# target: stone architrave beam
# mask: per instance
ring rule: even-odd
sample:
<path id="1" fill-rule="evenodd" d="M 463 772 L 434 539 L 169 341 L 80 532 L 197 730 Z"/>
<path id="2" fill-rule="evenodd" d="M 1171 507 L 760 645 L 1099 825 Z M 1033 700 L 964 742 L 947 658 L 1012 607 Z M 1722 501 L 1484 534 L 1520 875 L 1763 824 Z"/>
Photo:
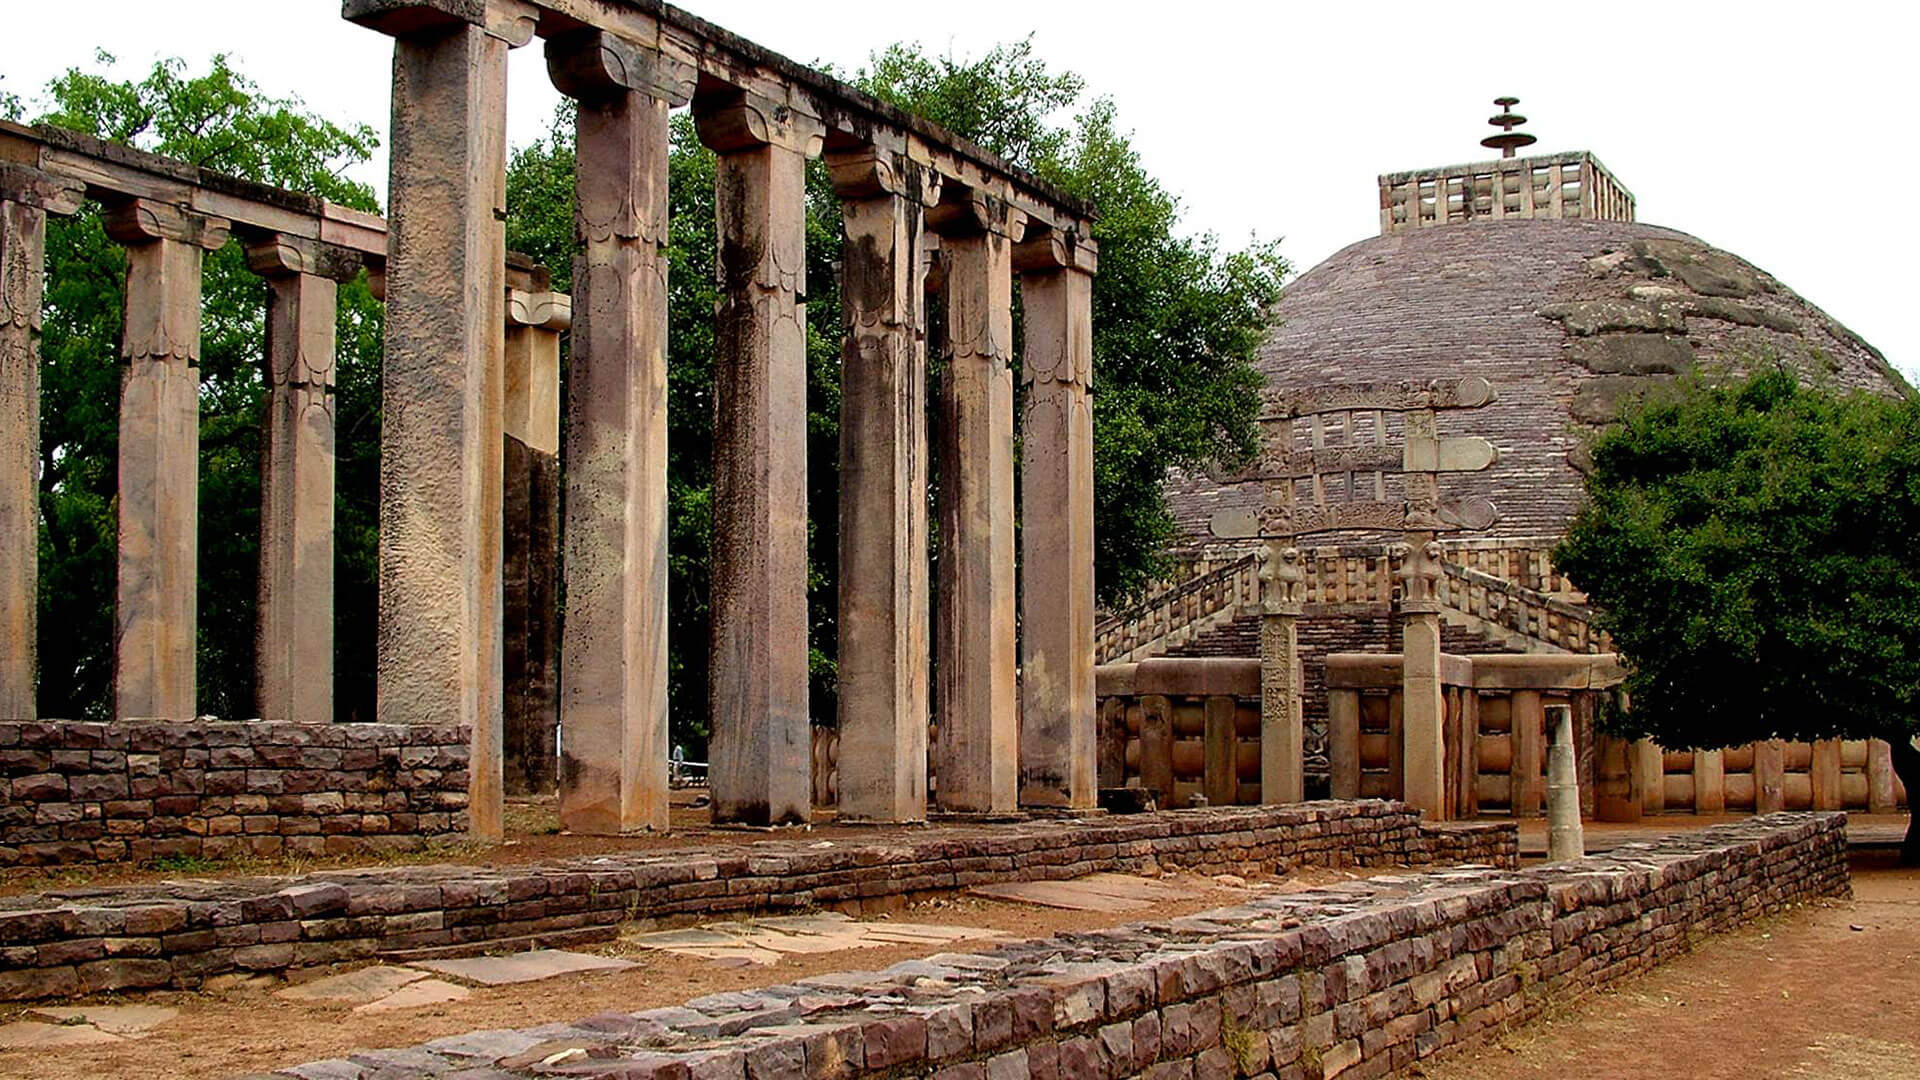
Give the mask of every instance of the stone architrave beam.
<path id="1" fill-rule="evenodd" d="M 0 163 L 0 719 L 36 719 L 37 552 L 39 519 L 40 337 L 46 215 L 76 213 L 82 197 L 80 186 L 21 165 Z"/>
<path id="2" fill-rule="evenodd" d="M 222 247 L 229 237 L 227 221 L 188 214 L 169 204 L 133 199 L 108 208 L 104 220 L 108 234 L 127 249 L 128 264 L 118 449 L 119 493 L 114 692 L 115 718 L 192 719 L 196 703 L 198 408 L 202 260 L 205 252 Z"/>
<path id="3" fill-rule="evenodd" d="M 805 163 L 822 150 L 823 130 L 818 118 L 746 93 L 715 100 L 695 100 L 696 121 L 702 140 L 717 153 L 716 196 L 718 231 L 717 371 L 714 445 L 710 782 L 714 822 L 762 825 L 809 821 L 811 811 L 807 574 Z"/>
<path id="4" fill-rule="evenodd" d="M 531 38 L 532 18 L 488 27 L 488 11 L 508 12 L 510 5 L 442 0 L 346 0 L 346 17 L 395 36 L 383 399 L 377 715 L 383 723 L 465 723 L 472 731 L 470 831 L 480 839 L 502 836 L 502 618 L 501 468 L 505 277 L 504 204 L 506 67 L 508 49 Z"/>
<path id="5" fill-rule="evenodd" d="M 573 332 L 565 451 L 567 474 L 564 569 L 568 598 L 560 661 L 560 809 L 562 826 L 574 832 L 601 835 L 668 828 L 668 724 L 667 255 L 669 109 L 687 101 L 692 84 L 611 36 L 590 32 L 550 40 L 546 52 L 555 86 L 578 100 Z"/>
<path id="6" fill-rule="evenodd" d="M 1028 389 L 1022 427 L 1021 541 L 1022 545 L 1020 766 L 1019 800 L 1023 806 L 1084 809 L 1098 804 L 1094 670 L 1094 560 L 1092 370 L 1092 289 L 1098 254 L 1090 242 L 1048 231 L 1017 246 L 1012 259 L 1021 276 L 1025 337 L 1022 378 Z"/>
<path id="7" fill-rule="evenodd" d="M 826 156 L 842 205 L 845 234 L 842 304 L 846 329 L 841 384 L 839 547 L 839 814 L 848 820 L 917 821 L 926 817 L 929 698 L 929 539 L 927 493 L 925 259 L 924 211 L 939 195 L 939 176 L 901 158 L 868 147 Z"/>
<path id="8" fill-rule="evenodd" d="M 939 585 L 935 619 L 938 648 L 937 740 L 935 748 L 935 802 L 944 812 L 1011 812 L 1017 803 L 1017 729 L 1014 536 L 1011 248 L 1024 231 L 1024 217 L 1001 201 L 960 191 L 929 211 L 930 222 L 940 234 L 945 277 L 946 359 L 941 400 Z"/>
<path id="9" fill-rule="evenodd" d="M 268 389 L 263 439 L 259 598 L 256 632 L 256 707 L 260 718 L 308 723 L 333 722 L 334 550 L 336 323 L 338 282 L 351 279 L 362 266 L 358 255 L 308 240 L 272 234 L 247 246 L 249 266 L 268 281 L 270 289 L 264 374 Z"/>
<path id="10" fill-rule="evenodd" d="M 571 297 L 551 291 L 544 271 L 525 289 L 510 286 L 507 299 L 503 435 L 503 784 L 509 795 L 548 795 L 556 788 L 556 761 L 559 583 L 559 484 L 560 480 L 559 385 L 561 336 L 571 324 Z"/>

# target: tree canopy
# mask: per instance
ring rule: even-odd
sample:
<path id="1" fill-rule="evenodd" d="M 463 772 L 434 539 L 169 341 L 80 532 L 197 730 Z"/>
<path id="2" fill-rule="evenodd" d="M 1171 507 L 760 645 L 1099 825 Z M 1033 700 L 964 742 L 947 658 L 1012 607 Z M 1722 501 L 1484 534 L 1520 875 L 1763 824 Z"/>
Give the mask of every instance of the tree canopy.
<path id="1" fill-rule="evenodd" d="M 1803 386 L 1785 368 L 1771 368 L 1740 380 L 1688 383 L 1675 392 L 1650 395 L 1594 441 L 1587 500 L 1554 559 L 1586 592 L 1630 668 L 1628 726 L 1670 748 L 1717 748 L 1767 739 L 1882 738 L 1894 744 L 1894 765 L 1912 797 L 1920 793 L 1920 754 L 1910 741 L 1920 730 L 1920 402 Z M 1909 857 L 1920 857 L 1919 838 L 1909 833 Z"/>

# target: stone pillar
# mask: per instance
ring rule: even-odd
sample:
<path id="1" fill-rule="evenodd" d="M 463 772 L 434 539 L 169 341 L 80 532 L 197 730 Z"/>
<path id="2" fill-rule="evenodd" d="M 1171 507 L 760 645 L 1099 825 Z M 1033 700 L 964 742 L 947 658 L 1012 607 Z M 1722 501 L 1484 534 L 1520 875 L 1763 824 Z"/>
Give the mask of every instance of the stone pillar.
<path id="1" fill-rule="evenodd" d="M 1360 691 L 1352 689 L 1330 689 L 1327 694 L 1329 719 L 1327 747 L 1330 771 L 1330 796 L 1335 799 L 1355 799 L 1360 797 L 1361 762 L 1360 757 Z"/>
<path id="2" fill-rule="evenodd" d="M 688 100 L 692 75 L 596 31 L 549 40 L 547 61 L 556 86 L 578 100 L 574 296 L 565 456 L 567 489 L 564 569 L 568 598 L 560 661 L 560 814 L 563 827 L 577 833 L 603 834 L 668 829 L 668 604 L 667 243 L 669 109 Z"/>
<path id="3" fill-rule="evenodd" d="M 1404 801 L 1423 812 L 1430 821 L 1445 819 L 1444 703 L 1441 681 L 1441 635 L 1436 587 L 1440 572 L 1441 549 L 1430 534 L 1415 533 L 1408 537 L 1401 573 L 1404 588 L 1401 608 L 1403 623 L 1403 654 L 1402 757 Z"/>
<path id="4" fill-rule="evenodd" d="M 839 544 L 839 814 L 844 820 L 919 821 L 926 817 L 930 658 L 927 475 L 924 209 L 938 199 L 939 175 L 894 155 L 870 147 L 827 155 L 843 214 L 842 304 L 845 328 L 841 384 Z"/>
<path id="5" fill-rule="evenodd" d="M 1723 751 L 1719 749 L 1707 750 L 1695 750 L 1694 759 L 1694 809 L 1697 814 L 1721 814 L 1725 812 L 1725 788 Z"/>
<path id="6" fill-rule="evenodd" d="M 503 441 L 503 704 L 504 792 L 513 795 L 547 795 L 555 791 L 559 625 L 559 379 L 561 335 L 571 326 L 571 297 L 551 291 L 546 273 L 533 274 L 529 289 L 508 289 L 505 351 Z"/>
<path id="7" fill-rule="evenodd" d="M 1869 740 L 1867 769 L 1868 785 L 1868 812 L 1875 814 L 1892 814 L 1898 809 L 1894 784 L 1895 778 L 1892 768 L 1891 743 L 1883 739 Z"/>
<path id="8" fill-rule="evenodd" d="M 118 451 L 118 556 L 115 628 L 115 718 L 191 719 L 195 714 L 198 433 L 198 369 L 201 315 L 201 271 L 204 252 L 225 245 L 229 222 L 190 214 L 166 203 L 135 199 L 110 208 L 104 217 L 108 235 L 127 248 L 128 265 Z"/>
<path id="9" fill-rule="evenodd" d="M 1097 255 L 1086 242 L 1051 230 L 1016 247 L 1013 261 L 1021 276 L 1025 347 L 1021 377 L 1028 390 L 1022 419 L 1019 772 L 1019 801 L 1022 806 L 1086 809 L 1099 802 L 1095 739 L 1093 418 L 1089 392 L 1092 374 L 1092 291 Z"/>
<path id="10" fill-rule="evenodd" d="M 1510 769 L 1510 802 L 1512 815 L 1519 819 L 1540 816 L 1542 801 L 1542 764 L 1546 715 L 1543 707 L 1541 693 L 1536 690 L 1514 690 L 1510 698 L 1510 730 L 1512 754 Z"/>
<path id="11" fill-rule="evenodd" d="M 470 832 L 483 840 L 502 836 L 501 671 L 502 554 L 500 530 L 502 364 L 505 291 L 504 194 L 507 52 L 530 38 L 532 23 L 488 27 L 486 6 L 453 0 L 345 0 L 345 17 L 395 36 L 389 202 L 381 474 L 378 684 L 377 716 L 384 723 L 459 723 L 471 728 Z"/>
<path id="12" fill-rule="evenodd" d="M 935 798 L 940 809 L 951 812 L 1007 812 L 1016 808 L 1018 727 L 1016 685 L 1013 444 L 1011 246 L 1024 231 L 1024 216 L 1000 201 L 974 192 L 931 209 L 930 221 L 940 232 L 945 285 L 945 363 L 941 386 L 939 585 L 935 617 L 938 679 Z"/>
<path id="13" fill-rule="evenodd" d="M 1304 800 L 1304 734 L 1302 666 L 1298 649 L 1297 620 L 1302 611 L 1305 576 L 1299 549 L 1272 541 L 1263 547 L 1260 573 L 1262 613 L 1261 626 L 1261 790 L 1263 803 L 1274 804 L 1297 802 Z M 1356 714 L 1354 753 L 1358 750 Z"/>
<path id="14" fill-rule="evenodd" d="M 811 811 L 807 600 L 805 233 L 805 163 L 822 149 L 822 123 L 785 105 L 740 94 L 718 101 L 695 101 L 700 138 L 718 154 L 716 208 L 718 238 L 717 367 L 714 445 L 710 768 L 714 821 L 760 825 L 808 821 Z"/>
<path id="15" fill-rule="evenodd" d="M 1843 798 L 1841 790 L 1841 742 L 1838 738 L 1813 742 L 1810 767 L 1811 809 L 1817 811 L 1830 811 L 1843 809 Z"/>
<path id="16" fill-rule="evenodd" d="M 1754 769 L 1755 813 L 1760 814 L 1776 813 L 1784 809 L 1785 746 L 1784 740 L 1773 739 L 1754 743 Z"/>
<path id="17" fill-rule="evenodd" d="M 0 719 L 36 719 L 37 550 L 39 517 L 40 333 L 46 214 L 74 214 L 83 195 L 78 182 L 54 178 L 26 166 L 0 163 Z"/>
<path id="18" fill-rule="evenodd" d="M 1557 705 L 1548 710 L 1552 731 L 1550 753 L 1548 799 L 1549 821 L 1549 861 L 1557 862 L 1583 858 L 1584 843 L 1571 706 Z"/>
<path id="19" fill-rule="evenodd" d="M 1633 743 L 1633 766 L 1640 791 L 1643 811 L 1648 814 L 1660 814 L 1665 812 L 1665 790 L 1664 749 L 1650 739 L 1639 739 Z"/>
<path id="20" fill-rule="evenodd" d="M 350 280 L 361 268 L 354 254 L 301 238 L 273 235 L 248 245 L 249 266 L 268 281 L 270 291 L 264 376 L 268 391 L 263 428 L 259 596 L 256 630 L 256 708 L 260 718 L 308 723 L 333 723 L 334 563 L 336 318 L 338 281 Z"/>

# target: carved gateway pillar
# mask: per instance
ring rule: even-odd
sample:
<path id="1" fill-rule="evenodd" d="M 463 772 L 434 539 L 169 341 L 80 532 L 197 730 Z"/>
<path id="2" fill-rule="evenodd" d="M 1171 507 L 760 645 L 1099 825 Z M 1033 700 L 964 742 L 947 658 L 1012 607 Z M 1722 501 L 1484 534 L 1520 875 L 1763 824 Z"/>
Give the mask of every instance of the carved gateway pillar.
<path id="1" fill-rule="evenodd" d="M 1097 804 L 1094 663 L 1094 548 L 1092 375 L 1092 291 L 1098 256 L 1091 242 L 1050 230 L 1016 247 L 1013 261 L 1021 276 L 1025 345 L 1021 377 L 1028 390 L 1022 424 L 1020 645 L 1019 800 L 1022 806 L 1085 809 Z"/>
<path id="2" fill-rule="evenodd" d="M 929 211 L 929 221 L 940 234 L 945 281 L 945 364 L 941 386 L 939 591 L 936 612 L 938 687 L 935 797 L 942 811 L 1011 812 L 1017 802 L 1017 727 L 1014 550 L 1013 432 L 1011 249 L 1024 230 L 1024 215 L 996 198 L 961 191 Z"/>
<path id="3" fill-rule="evenodd" d="M 694 102 L 701 140 L 717 152 L 716 201 L 719 282 L 714 443 L 710 780 L 714 821 L 765 825 L 810 820 L 811 808 L 807 601 L 805 238 L 805 162 L 822 149 L 824 129 L 818 119 L 781 103 L 740 92 Z"/>
<path id="4" fill-rule="evenodd" d="M 1262 566 L 1259 573 L 1261 594 L 1261 802 L 1268 804 L 1301 802 L 1304 798 L 1304 741 L 1303 674 L 1298 645 L 1298 620 L 1303 611 L 1305 575 L 1300 551 L 1285 541 L 1268 541 L 1261 553 Z"/>
<path id="5" fill-rule="evenodd" d="M 360 259 L 339 249 L 294 237 L 271 236 L 248 246 L 249 267 L 268 280 L 270 289 L 264 374 L 268 389 L 264 423 L 258 620 L 256 626 L 256 707 L 261 718 L 326 724 L 333 721 L 335 414 L 335 330 L 338 284 L 359 272 Z"/>
<path id="6" fill-rule="evenodd" d="M 0 719 L 36 718 L 35 661 L 39 503 L 40 358 L 39 351 L 46 214 L 74 214 L 83 196 L 78 182 L 57 179 L 25 166 L 0 163 Z"/>
<path id="7" fill-rule="evenodd" d="M 1441 680 L 1441 634 L 1437 586 L 1441 572 L 1441 548 L 1430 533 L 1409 532 L 1400 572 L 1404 592 L 1401 604 L 1403 639 L 1403 800 L 1423 812 L 1430 821 L 1445 819 L 1444 701 Z"/>
<path id="8" fill-rule="evenodd" d="M 472 729 L 470 829 L 479 838 L 501 836 L 501 421 L 505 286 L 504 197 L 506 64 L 509 47 L 530 40 L 533 21 L 506 15 L 512 5 L 439 0 L 345 0 L 346 18 L 395 36 L 381 467 L 378 716 L 385 723 L 463 723 Z"/>
<path id="9" fill-rule="evenodd" d="M 899 157 L 871 148 L 827 154 L 844 215 L 842 302 L 846 330 L 841 381 L 839 549 L 839 812 L 843 818 L 912 822 L 926 817 L 929 672 L 925 287 L 923 213 L 939 197 L 939 176 Z"/>
<path id="10" fill-rule="evenodd" d="M 195 689 L 198 442 L 198 366 L 200 343 L 202 261 L 205 251 L 219 249 L 228 239 L 228 221 L 192 214 L 167 204 L 135 199 L 109 208 L 103 219 L 109 236 L 126 247 L 128 260 L 118 452 L 118 554 L 115 626 L 115 717 L 189 719 L 195 715 Z"/>
<path id="11" fill-rule="evenodd" d="M 577 833 L 607 834 L 668 827 L 668 536 L 667 243 L 669 110 L 690 97 L 693 76 L 604 33 L 586 31 L 547 42 L 548 66 L 556 87 L 578 100 L 573 330 L 566 443 L 567 487 L 564 566 L 568 597 L 560 670 L 560 807 L 562 826 Z"/>

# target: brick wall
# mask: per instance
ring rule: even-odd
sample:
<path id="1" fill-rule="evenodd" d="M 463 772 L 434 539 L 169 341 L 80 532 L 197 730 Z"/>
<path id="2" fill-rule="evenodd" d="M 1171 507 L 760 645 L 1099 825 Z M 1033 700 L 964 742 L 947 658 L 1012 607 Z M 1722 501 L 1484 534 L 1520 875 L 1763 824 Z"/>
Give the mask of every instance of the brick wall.
<path id="1" fill-rule="evenodd" d="M 312 725 L 281 722 L 88 723 L 60 721 L 0 721 L 0 867 L 291 854 L 328 855 L 418 847 L 427 838 L 466 831 L 468 745 L 465 729 L 443 725 Z"/>
<path id="2" fill-rule="evenodd" d="M 80 899 L 0 897 L 0 1000 L 48 997 L 115 989 L 197 985 L 208 976 L 235 971 L 268 972 L 387 956 L 449 955 L 531 943 L 610 938 L 623 919 L 833 907 L 854 910 L 897 908 L 903 901 L 989 882 L 1061 879 L 1107 870 L 1190 869 L 1206 873 L 1277 871 L 1292 866 L 1429 865 L 1441 856 L 1507 866 L 1518 862 L 1517 832 L 1511 824 L 1428 826 L 1407 806 L 1380 800 L 1250 808 L 1217 808 L 1088 820 L 922 829 L 867 844 L 772 841 L 741 849 L 660 851 L 516 867 L 418 866 L 195 884 L 91 889 Z"/>
<path id="3" fill-rule="evenodd" d="M 637 1080 L 802 1080 L 820 1076 L 970 1080 L 1193 1080 L 1242 1076 L 1276 1080 L 1388 1077 L 1496 1026 L 1661 963 L 1701 938 L 1795 903 L 1849 894 L 1843 814 L 1774 816 L 1685 834 L 1572 864 L 1521 871 L 1464 869 L 1359 881 L 1327 889 L 1254 898 L 1243 905 L 1167 921 L 1002 945 L 976 955 L 945 954 L 875 972 L 831 974 L 788 986 L 710 995 L 676 1008 L 604 1013 L 574 1023 L 448 1037 L 403 1050 L 362 1052 L 276 1076 L 522 1077 L 551 1074 L 548 1062 L 570 1061 L 562 1072 Z"/>

